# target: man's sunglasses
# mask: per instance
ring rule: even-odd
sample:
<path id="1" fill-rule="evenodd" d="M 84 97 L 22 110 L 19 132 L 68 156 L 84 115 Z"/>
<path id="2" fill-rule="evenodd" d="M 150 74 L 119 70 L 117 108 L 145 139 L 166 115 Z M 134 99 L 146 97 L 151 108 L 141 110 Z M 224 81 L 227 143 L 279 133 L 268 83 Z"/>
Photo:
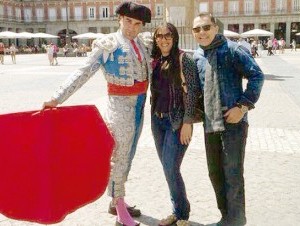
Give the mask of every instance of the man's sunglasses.
<path id="1" fill-rule="evenodd" d="M 158 39 L 162 40 L 164 38 L 167 40 L 169 40 L 173 38 L 173 37 L 172 33 L 168 32 L 170 33 L 162 34 L 157 34 L 156 33 L 155 38 Z"/>
<path id="2" fill-rule="evenodd" d="M 198 33 L 202 30 L 201 29 L 204 31 L 209 31 L 213 25 L 211 23 L 210 25 L 206 25 L 193 28 L 192 30 L 194 33 Z"/>

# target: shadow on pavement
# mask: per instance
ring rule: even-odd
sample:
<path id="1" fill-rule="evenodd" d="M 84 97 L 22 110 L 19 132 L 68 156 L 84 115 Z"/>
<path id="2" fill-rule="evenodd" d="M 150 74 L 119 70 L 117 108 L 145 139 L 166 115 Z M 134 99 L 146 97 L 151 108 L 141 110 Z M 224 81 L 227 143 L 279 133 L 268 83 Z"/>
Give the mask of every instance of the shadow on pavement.
<path id="1" fill-rule="evenodd" d="M 152 226 L 158 226 L 159 222 L 159 220 L 150 216 L 145 215 L 141 215 L 138 219 L 137 217 L 138 222 L 142 223 L 143 225 Z M 190 225 L 193 226 L 215 226 L 216 224 L 217 223 L 207 224 L 205 225 L 197 222 L 191 221 L 190 220 Z M 171 225 L 174 226 L 172 225 L 176 226 L 176 224 Z"/>
<path id="2" fill-rule="evenodd" d="M 295 78 L 292 76 L 279 76 L 271 74 L 265 74 L 265 80 L 269 80 L 280 81 L 285 81 L 287 77 L 288 78 Z"/>

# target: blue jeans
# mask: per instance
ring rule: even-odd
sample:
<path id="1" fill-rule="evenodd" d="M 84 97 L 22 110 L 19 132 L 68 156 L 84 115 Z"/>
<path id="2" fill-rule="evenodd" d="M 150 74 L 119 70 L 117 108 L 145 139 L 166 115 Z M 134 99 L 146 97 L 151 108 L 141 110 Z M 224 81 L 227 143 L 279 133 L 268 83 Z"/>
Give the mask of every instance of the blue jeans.
<path id="1" fill-rule="evenodd" d="M 227 221 L 229 226 L 236 226 L 245 225 L 246 222 L 245 209 L 244 172 L 244 163 L 245 149 L 248 130 L 248 122 L 241 122 L 234 124 L 225 123 L 225 131 L 218 133 L 205 133 L 205 141 L 207 160 L 209 175 L 211 181 L 214 189 L 217 201 L 218 207 L 220 210 L 223 218 Z"/>
<path id="2" fill-rule="evenodd" d="M 180 172 L 180 167 L 186 150 L 188 146 L 180 144 L 180 130 L 173 130 L 168 116 L 159 119 L 156 115 L 152 115 L 151 120 L 151 126 L 154 139 L 158 155 L 163 167 L 164 172 L 166 180 L 167 181 L 173 206 L 173 214 L 175 214 L 178 219 L 184 220 L 188 220 L 189 216 L 190 208 L 190 204 L 187 198 L 185 186 L 182 176 Z"/>

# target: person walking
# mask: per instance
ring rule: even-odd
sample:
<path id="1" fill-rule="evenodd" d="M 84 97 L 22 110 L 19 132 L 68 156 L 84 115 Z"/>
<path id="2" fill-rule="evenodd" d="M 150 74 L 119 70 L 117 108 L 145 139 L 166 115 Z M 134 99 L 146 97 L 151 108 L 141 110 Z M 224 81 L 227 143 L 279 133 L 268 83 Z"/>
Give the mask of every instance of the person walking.
<path id="1" fill-rule="evenodd" d="M 268 37 L 267 46 L 268 51 L 267 55 L 270 56 L 275 54 L 272 52 L 273 44 L 272 40 L 269 38 Z"/>
<path id="2" fill-rule="evenodd" d="M 187 149 L 192 137 L 192 124 L 195 120 L 195 106 L 198 99 L 196 98 L 200 93 L 200 83 L 197 76 L 195 63 L 189 55 L 180 50 L 178 46 L 179 40 L 179 35 L 175 26 L 171 22 L 156 28 L 153 39 L 153 48 L 152 52 L 153 62 L 153 74 L 151 84 L 151 126 L 157 152 L 164 171 L 165 177 L 168 185 L 173 206 L 173 214 L 161 220 L 159 224 L 161 226 L 170 225 L 177 222 L 177 225 L 185 226 L 189 225 L 188 218 L 189 220 L 190 204 L 187 198 L 185 186 L 180 170 L 180 167 Z"/>
<path id="3" fill-rule="evenodd" d="M 296 51 L 296 43 L 295 39 L 292 39 L 291 46 L 291 51 L 294 51 L 292 50 Z"/>
<path id="4" fill-rule="evenodd" d="M 16 55 L 17 49 L 14 44 L 15 43 L 12 43 L 9 49 L 13 64 L 16 64 Z"/>
<path id="5" fill-rule="evenodd" d="M 51 43 L 46 47 L 47 53 L 47 54 L 50 66 L 53 66 L 53 43 Z"/>
<path id="6" fill-rule="evenodd" d="M 4 64 L 4 59 L 5 51 L 5 47 L 3 43 L 4 42 L 0 42 L 0 63 L 3 64 Z"/>
<path id="7" fill-rule="evenodd" d="M 256 62 L 247 49 L 240 45 L 225 38 L 224 35 L 218 33 L 219 28 L 213 15 L 209 13 L 201 13 L 194 19 L 192 33 L 199 46 L 194 55 L 200 77 L 201 85 L 203 89 L 205 117 L 204 122 L 204 132 L 207 161 L 209 176 L 215 192 L 218 208 L 223 216 L 217 224 L 219 226 L 240 226 L 246 224 L 245 200 L 244 177 L 244 159 L 248 128 L 247 112 L 255 107 L 255 103 L 258 101 L 262 88 L 264 80 L 264 75 Z M 245 90 L 243 90 L 243 78 L 247 79 L 247 84 Z"/>
<path id="8" fill-rule="evenodd" d="M 125 195 L 125 183 L 127 179 L 136 150 L 137 144 L 142 130 L 144 114 L 144 108 L 148 84 L 148 78 L 152 70 L 150 62 L 150 57 L 152 45 L 151 39 L 139 34 L 145 24 L 151 22 L 151 12 L 149 8 L 132 2 L 123 2 L 117 7 L 116 12 L 118 16 L 120 27 L 118 31 L 107 35 L 103 38 L 96 41 L 92 52 L 88 57 L 84 66 L 74 72 L 71 76 L 49 101 L 44 102 L 44 107 L 54 107 L 61 104 L 77 90 L 101 67 L 108 84 L 108 105 L 106 121 L 114 137 L 116 144 L 113 153 L 111 161 L 112 166 L 108 186 L 108 195 L 112 197 L 112 201 L 109 207 L 109 213 L 117 215 L 116 225 L 120 225 L 133 226 L 138 225 L 131 216 L 141 216 L 141 211 L 126 204 L 124 199 Z"/>
<path id="9" fill-rule="evenodd" d="M 275 38 L 273 38 L 272 43 L 273 53 L 277 54 L 275 53 L 277 53 L 278 45 L 278 40 Z"/>
<path id="10" fill-rule="evenodd" d="M 53 65 L 58 65 L 57 54 L 59 51 L 59 49 L 56 44 L 54 44 L 52 45 L 53 53 Z"/>

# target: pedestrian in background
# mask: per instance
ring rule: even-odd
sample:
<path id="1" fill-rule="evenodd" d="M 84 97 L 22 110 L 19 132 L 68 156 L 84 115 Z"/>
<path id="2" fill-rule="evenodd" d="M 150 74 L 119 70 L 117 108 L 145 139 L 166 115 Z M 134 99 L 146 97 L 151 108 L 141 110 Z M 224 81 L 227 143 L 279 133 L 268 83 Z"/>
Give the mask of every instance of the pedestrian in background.
<path id="1" fill-rule="evenodd" d="M 181 174 L 180 169 L 185 153 L 192 138 L 193 123 L 195 116 L 195 107 L 198 100 L 196 97 L 200 95 L 200 85 L 196 71 L 197 71 L 194 60 L 187 54 L 180 50 L 178 46 L 179 40 L 178 32 L 175 26 L 170 23 L 156 27 L 153 38 L 153 49 L 152 53 L 153 61 L 153 74 L 151 84 L 151 126 L 156 148 L 165 176 L 170 192 L 170 196 L 173 206 L 173 214 L 161 220 L 159 224 L 161 226 L 170 225 L 176 223 L 178 225 L 185 226 L 189 225 L 188 218 L 189 220 L 190 205 L 186 193 L 185 185 Z"/>
<path id="2" fill-rule="evenodd" d="M 0 63 L 3 64 L 4 64 L 4 59 L 5 51 L 5 47 L 3 43 L 1 41 L 0 44 Z"/>
<path id="3" fill-rule="evenodd" d="M 57 56 L 57 55 L 59 51 L 59 47 L 58 49 L 57 45 L 53 44 L 52 46 L 53 50 L 53 65 L 58 65 Z"/>
<path id="4" fill-rule="evenodd" d="M 295 39 L 292 39 L 291 47 L 291 51 L 294 51 L 292 50 L 296 51 L 296 43 Z"/>
<path id="5" fill-rule="evenodd" d="M 209 13 L 201 13 L 194 19 L 192 32 L 200 47 L 196 51 L 194 55 L 197 65 L 204 97 L 204 108 L 205 112 L 204 127 L 204 132 L 206 153 L 209 176 L 215 192 L 218 207 L 222 215 L 221 220 L 216 224 L 219 226 L 240 226 L 246 224 L 244 179 L 244 163 L 245 149 L 248 131 L 248 126 L 247 111 L 253 109 L 260 95 L 264 79 L 264 75 L 252 56 L 247 49 L 240 45 L 225 38 L 224 35 L 218 33 L 219 28 L 214 17 Z M 243 89 L 243 78 L 248 80 L 245 91 Z"/>
<path id="6" fill-rule="evenodd" d="M 16 55 L 17 49 L 15 45 L 13 44 L 15 43 L 12 43 L 9 49 L 11 57 L 13 64 L 16 64 Z"/>
<path id="7" fill-rule="evenodd" d="M 275 38 L 273 38 L 272 43 L 273 52 L 276 54 L 277 53 L 278 45 L 278 40 Z"/>
<path id="8" fill-rule="evenodd" d="M 270 56 L 275 54 L 272 52 L 273 44 L 272 40 L 269 38 L 268 37 L 267 43 L 267 47 L 268 51 L 267 55 Z"/>
<path id="9" fill-rule="evenodd" d="M 50 66 L 53 66 L 53 43 L 49 43 L 51 44 L 47 45 L 46 49 L 49 62 Z"/>
<path id="10" fill-rule="evenodd" d="M 67 54 L 69 50 L 69 47 L 67 43 L 63 48 L 64 57 L 67 57 Z"/>
<path id="11" fill-rule="evenodd" d="M 137 144 L 142 130 L 144 115 L 144 108 L 148 84 L 148 78 L 152 70 L 150 63 L 151 45 L 152 41 L 141 35 L 138 36 L 145 24 L 151 22 L 151 11 L 147 7 L 130 2 L 124 2 L 117 7 L 116 12 L 119 19 L 120 29 L 115 33 L 108 34 L 103 38 L 96 41 L 92 52 L 88 57 L 84 66 L 75 71 L 50 100 L 44 103 L 44 107 L 54 107 L 61 104 L 84 84 L 101 67 L 105 75 L 108 85 L 108 103 L 106 120 L 115 140 L 115 146 L 111 161 L 112 166 L 108 186 L 108 194 L 112 197 L 112 201 L 109 206 L 109 213 L 117 215 L 116 225 L 120 225 L 133 226 L 138 225 L 131 216 L 141 216 L 140 210 L 126 204 L 124 199 L 125 195 L 125 183 L 127 179 L 136 150 Z"/>

